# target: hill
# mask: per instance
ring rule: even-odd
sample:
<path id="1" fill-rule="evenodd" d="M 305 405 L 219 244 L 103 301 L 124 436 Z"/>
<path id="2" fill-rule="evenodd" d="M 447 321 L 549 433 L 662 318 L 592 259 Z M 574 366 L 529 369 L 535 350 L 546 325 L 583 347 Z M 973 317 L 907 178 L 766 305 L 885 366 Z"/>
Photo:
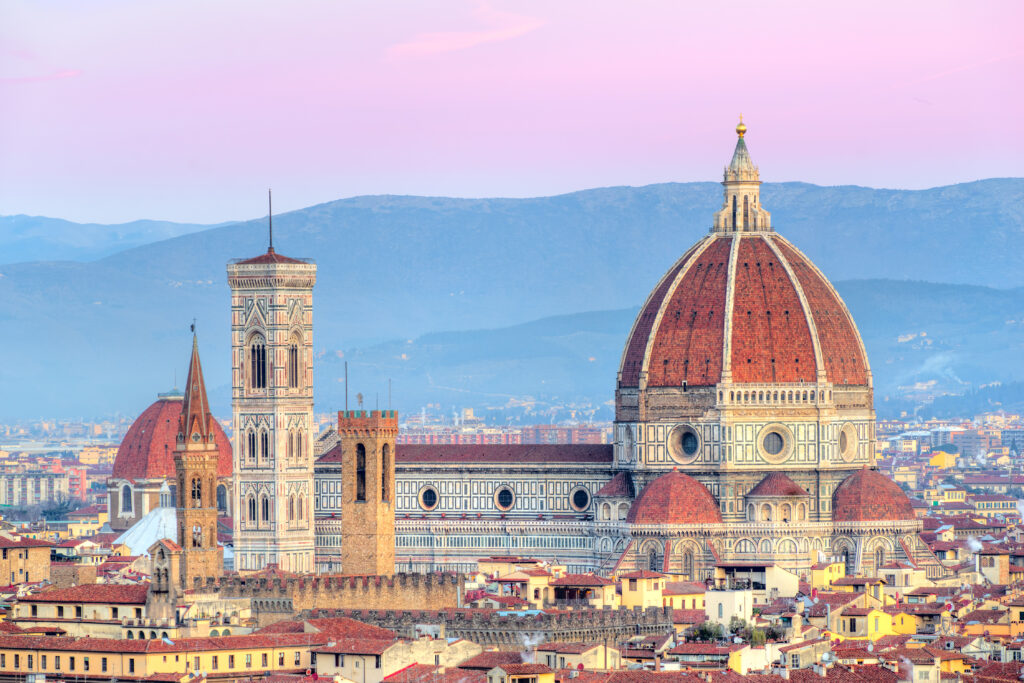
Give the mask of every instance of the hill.
<path id="1" fill-rule="evenodd" d="M 275 243 L 281 253 L 318 260 L 315 349 L 324 363 L 317 376 L 319 409 L 338 407 L 329 386 L 338 382 L 326 359 L 387 346 L 390 339 L 418 339 L 435 330 L 502 329 L 573 311 L 637 307 L 666 268 L 706 230 L 720 199 L 720 187 L 713 182 L 599 189 L 536 199 L 462 199 L 380 196 L 339 200 L 275 217 Z M 222 415 L 227 406 L 228 293 L 224 269 L 227 259 L 258 254 L 265 249 L 265 227 L 260 220 L 211 228 L 136 247 L 90 262 L 28 262 L 0 266 L 0 321 L 6 331 L 0 349 L 12 361 L 0 366 L 0 386 L 17 388 L 0 398 L 0 416 L 89 415 L 139 411 L 183 369 L 187 358 L 187 323 L 197 317 L 210 386 Z M 922 191 L 875 190 L 857 187 L 820 187 L 799 183 L 765 184 L 763 197 L 778 230 L 802 248 L 831 279 L 901 278 L 1009 288 L 1024 285 L 1024 179 L 996 179 Z M 531 392 L 551 385 L 566 393 L 576 383 L 602 387 L 599 396 L 610 398 L 614 377 L 594 361 L 548 370 Z M 903 352 L 884 373 L 873 349 L 873 322 L 850 303 L 869 343 L 878 386 L 904 386 L 927 357 Z M 865 295 L 892 328 L 910 303 L 897 297 L 887 304 L 885 289 L 866 285 Z M 525 379 L 501 374 L 501 366 L 484 368 L 492 394 L 518 394 Z M 969 354 L 980 382 L 1002 380 L 1016 365 L 994 370 L 985 360 Z M 929 319 L 943 325 L 972 310 L 969 295 L 961 313 L 945 311 L 940 295 Z M 568 334 L 605 336 L 615 358 L 626 333 L 607 330 Z M 395 384 L 402 409 L 419 406 L 410 398 L 431 393 Z M 974 332 L 998 336 L 1006 330 L 978 325 Z M 929 331 L 914 323 L 898 334 Z M 942 357 L 928 361 L 942 368 Z M 984 324 L 996 325 L 996 313 Z"/>

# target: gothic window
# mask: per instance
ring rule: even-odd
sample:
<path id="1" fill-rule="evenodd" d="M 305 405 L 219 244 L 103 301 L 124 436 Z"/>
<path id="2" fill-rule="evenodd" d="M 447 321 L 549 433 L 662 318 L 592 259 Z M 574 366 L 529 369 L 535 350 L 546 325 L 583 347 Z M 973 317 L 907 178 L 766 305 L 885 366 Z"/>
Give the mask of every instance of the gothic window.
<path id="1" fill-rule="evenodd" d="M 288 350 L 287 372 L 288 378 L 288 387 L 295 389 L 299 387 L 299 339 L 297 335 L 294 335 L 289 343 Z"/>
<path id="2" fill-rule="evenodd" d="M 192 547 L 202 547 L 202 527 L 198 525 L 193 525 L 192 530 Z"/>
<path id="3" fill-rule="evenodd" d="M 653 549 L 648 552 L 648 569 L 652 571 L 660 572 L 662 569 L 658 551 Z"/>
<path id="4" fill-rule="evenodd" d="M 299 521 L 304 521 L 306 517 L 306 498 L 304 495 L 300 495 L 298 501 L 298 506 L 297 513 Z"/>
<path id="5" fill-rule="evenodd" d="M 260 436 L 260 451 L 259 455 L 261 460 L 265 460 L 269 459 L 269 435 L 267 431 L 261 431 Z"/>
<path id="6" fill-rule="evenodd" d="M 294 443 L 294 432 L 290 431 L 289 430 L 287 438 L 287 457 L 289 460 L 293 460 L 295 456 Z"/>
<path id="7" fill-rule="evenodd" d="M 216 486 L 217 508 L 219 512 L 227 512 L 227 491 L 225 486 L 223 484 Z"/>
<path id="8" fill-rule="evenodd" d="M 130 486 L 124 485 L 121 490 L 121 512 L 132 512 L 133 506 L 132 492 Z"/>
<path id="9" fill-rule="evenodd" d="M 192 484 L 191 493 L 192 507 L 201 507 L 202 491 L 202 485 L 200 479 L 192 479 L 191 486 Z"/>
<path id="10" fill-rule="evenodd" d="M 750 226 L 749 207 L 749 197 L 745 194 L 743 204 L 743 213 L 744 231 Z"/>
<path id="11" fill-rule="evenodd" d="M 390 449 L 388 444 L 384 444 L 382 450 L 382 476 L 381 474 L 382 485 L 381 492 L 382 490 L 381 500 L 389 503 L 391 495 L 389 482 L 390 462 Z"/>
<path id="12" fill-rule="evenodd" d="M 295 434 L 296 443 L 295 448 L 295 455 L 297 459 L 302 460 L 303 456 L 303 443 L 302 432 L 300 428 Z"/>
<path id="13" fill-rule="evenodd" d="M 270 506 L 268 497 L 264 495 L 261 498 L 261 521 L 266 522 L 270 522 Z"/>
<path id="14" fill-rule="evenodd" d="M 255 431 L 249 430 L 247 434 L 247 456 L 250 461 L 255 461 L 257 454 L 257 443 Z"/>
<path id="15" fill-rule="evenodd" d="M 356 492 L 355 501 L 366 501 L 366 450 L 364 444 L 358 443 L 356 450 Z"/>
<path id="16" fill-rule="evenodd" d="M 250 387 L 254 389 L 267 389 L 267 358 L 266 345 L 263 337 L 259 335 L 255 335 L 250 342 Z"/>
<path id="17" fill-rule="evenodd" d="M 289 497 L 288 506 L 288 521 L 292 523 L 295 519 L 295 499 L 294 495 Z"/>
<path id="18" fill-rule="evenodd" d="M 875 550 L 875 566 L 876 570 L 881 568 L 885 562 L 885 551 L 884 547 L 880 546 Z"/>
<path id="19" fill-rule="evenodd" d="M 692 580 L 694 579 L 694 557 L 693 552 L 688 550 L 683 555 L 683 573 L 687 579 Z"/>
<path id="20" fill-rule="evenodd" d="M 248 520 L 250 523 L 254 523 L 258 522 L 256 505 L 256 500 L 254 496 L 250 495 L 247 502 L 248 512 Z"/>

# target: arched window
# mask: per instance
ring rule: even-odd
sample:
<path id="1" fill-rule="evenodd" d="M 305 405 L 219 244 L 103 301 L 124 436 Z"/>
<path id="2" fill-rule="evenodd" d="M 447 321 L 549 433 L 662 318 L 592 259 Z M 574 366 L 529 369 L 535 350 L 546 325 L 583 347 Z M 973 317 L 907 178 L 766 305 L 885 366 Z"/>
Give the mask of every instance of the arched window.
<path id="1" fill-rule="evenodd" d="M 254 389 L 265 389 L 267 386 L 267 354 L 265 341 L 261 335 L 254 335 L 250 343 L 250 387 Z"/>
<path id="2" fill-rule="evenodd" d="M 269 435 L 267 431 L 261 429 L 260 436 L 260 451 L 259 455 L 261 460 L 266 460 L 270 458 L 269 449 Z"/>
<path id="3" fill-rule="evenodd" d="M 296 446 L 295 444 L 295 457 L 300 460 L 302 460 L 304 455 L 303 448 L 303 438 L 301 429 L 295 433 Z"/>
<path id="4" fill-rule="evenodd" d="M 785 523 L 785 522 L 789 522 L 792 518 L 792 510 L 790 504 L 784 503 L 781 507 L 781 521 Z"/>
<path id="5" fill-rule="evenodd" d="M 880 569 L 885 563 L 885 547 L 879 546 L 875 551 L 875 566 L 876 570 Z"/>
<path id="6" fill-rule="evenodd" d="M 295 519 L 295 499 L 294 495 L 289 496 L 288 505 L 288 521 L 292 523 Z"/>
<path id="7" fill-rule="evenodd" d="M 748 229 L 750 225 L 749 210 L 749 197 L 745 194 L 743 202 L 743 216 L 744 230 Z"/>
<path id="8" fill-rule="evenodd" d="M 629 505 L 625 503 L 621 503 L 618 507 L 618 520 L 621 521 L 625 520 L 628 514 Z"/>
<path id="9" fill-rule="evenodd" d="M 287 456 L 288 460 L 293 460 L 295 456 L 294 443 L 294 432 L 289 431 L 287 437 Z"/>
<path id="10" fill-rule="evenodd" d="M 356 492 L 355 501 L 366 501 L 366 450 L 364 444 L 358 443 L 356 450 Z"/>
<path id="11" fill-rule="evenodd" d="M 258 521 L 256 505 L 256 500 L 254 496 L 250 495 L 247 500 L 248 514 L 248 521 L 252 523 L 256 523 Z"/>
<path id="12" fill-rule="evenodd" d="M 261 520 L 265 522 L 270 522 L 270 510 L 269 499 L 265 496 L 261 496 Z"/>
<path id="13" fill-rule="evenodd" d="M 221 484 L 216 487 L 217 507 L 218 511 L 223 512 L 227 512 L 227 493 L 226 486 Z"/>
<path id="14" fill-rule="evenodd" d="M 391 496 L 389 480 L 390 464 L 390 450 L 389 445 L 385 443 L 382 448 L 382 467 L 381 480 L 382 484 L 381 489 L 381 500 L 389 503 Z"/>
<path id="15" fill-rule="evenodd" d="M 656 549 L 651 549 L 648 554 L 648 569 L 652 571 L 660 572 L 662 569 L 659 554 Z"/>
<path id="16" fill-rule="evenodd" d="M 293 336 L 289 343 L 288 350 L 288 359 L 287 366 L 288 384 L 289 388 L 295 389 L 299 387 L 299 340 L 297 336 Z"/>
<path id="17" fill-rule="evenodd" d="M 304 521 L 306 518 L 306 509 L 307 501 L 305 495 L 300 495 L 298 501 L 298 508 L 297 512 L 299 521 Z"/>
<path id="18" fill-rule="evenodd" d="M 692 551 L 687 550 L 683 555 L 683 573 L 687 579 L 692 580 L 694 579 L 694 556 Z"/>
<path id="19" fill-rule="evenodd" d="M 132 512 L 133 508 L 133 498 L 131 489 L 129 485 L 124 485 L 121 490 L 121 512 Z"/>
<path id="20" fill-rule="evenodd" d="M 747 510 L 747 517 L 749 521 L 757 521 L 756 518 L 755 507 L 753 504 L 749 504 Z"/>
<path id="21" fill-rule="evenodd" d="M 255 461 L 257 454 L 257 440 L 255 431 L 249 430 L 246 437 L 247 441 L 247 456 L 250 461 Z"/>
<path id="22" fill-rule="evenodd" d="M 201 507 L 202 493 L 202 487 L 201 480 L 197 479 L 192 479 L 191 484 L 191 493 L 192 507 Z"/>
<path id="23" fill-rule="evenodd" d="M 766 503 L 761 506 L 761 521 L 766 522 L 772 521 L 772 507 Z"/>

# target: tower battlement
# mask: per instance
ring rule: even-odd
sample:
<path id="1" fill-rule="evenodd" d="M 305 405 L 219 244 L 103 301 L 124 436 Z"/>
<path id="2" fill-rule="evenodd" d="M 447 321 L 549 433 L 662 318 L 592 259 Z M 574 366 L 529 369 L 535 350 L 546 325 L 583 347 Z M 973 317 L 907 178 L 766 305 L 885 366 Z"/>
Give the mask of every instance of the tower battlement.
<path id="1" fill-rule="evenodd" d="M 397 435 L 398 429 L 398 415 L 396 410 L 349 410 L 347 411 L 338 411 L 338 433 L 353 436 L 368 435 L 372 433 L 391 435 Z"/>

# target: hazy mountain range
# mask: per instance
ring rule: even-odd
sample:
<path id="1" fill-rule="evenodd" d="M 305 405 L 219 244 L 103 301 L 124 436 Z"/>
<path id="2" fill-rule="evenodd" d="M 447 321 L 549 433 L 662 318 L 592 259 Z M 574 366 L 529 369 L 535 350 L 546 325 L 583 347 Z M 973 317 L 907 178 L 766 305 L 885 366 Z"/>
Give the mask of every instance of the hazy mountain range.
<path id="1" fill-rule="evenodd" d="M 636 308 L 670 264 L 705 231 L 721 201 L 720 186 L 711 182 L 599 189 L 536 199 L 463 199 L 384 196 L 343 199 L 275 217 L 275 247 L 290 256 L 315 258 L 319 267 L 315 316 L 317 409 L 336 409 L 344 400 L 340 363 L 349 359 L 352 391 L 385 401 L 388 377 L 393 378 L 393 406 L 406 411 L 428 403 L 479 407 L 576 403 L 588 411 L 611 400 L 619 355 Z M 762 203 L 773 213 L 773 224 L 816 262 L 845 295 L 868 345 L 880 404 L 904 407 L 927 391 L 969 392 L 989 383 L 1024 379 L 1020 354 L 1024 340 L 1024 179 L 994 179 L 922 191 L 816 186 L 798 183 L 765 184 Z M 141 221 L 129 239 L 148 243 L 89 260 L 116 247 L 125 226 L 84 226 L 81 235 L 67 222 L 49 232 L 43 219 L 32 219 L 36 236 L 53 240 L 53 253 L 74 260 L 13 263 L 6 246 L 18 241 L 7 233 L 25 217 L 0 218 L 0 325 L 5 364 L 0 365 L 0 417 L 67 416 L 136 413 L 183 374 L 189 349 L 188 323 L 196 317 L 208 386 L 220 414 L 228 413 L 228 292 L 225 273 L 227 259 L 259 254 L 266 249 L 265 220 L 205 227 Z"/>

